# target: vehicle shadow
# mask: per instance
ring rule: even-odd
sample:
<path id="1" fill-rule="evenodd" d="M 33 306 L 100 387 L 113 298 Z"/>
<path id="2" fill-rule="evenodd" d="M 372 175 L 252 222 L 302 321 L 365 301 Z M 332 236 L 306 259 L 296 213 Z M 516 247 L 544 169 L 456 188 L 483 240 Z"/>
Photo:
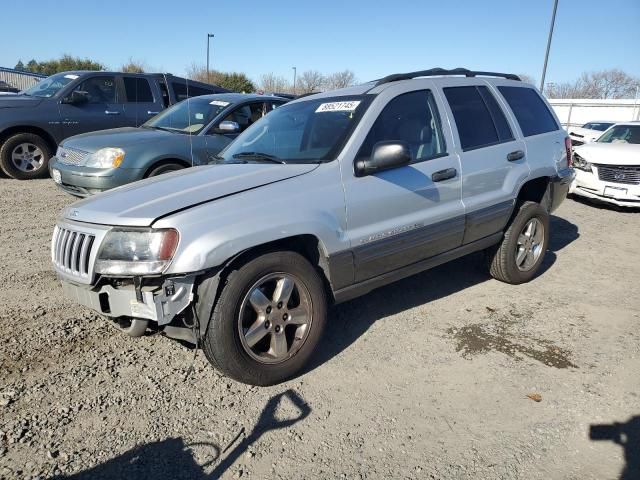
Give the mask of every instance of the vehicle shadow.
<path id="1" fill-rule="evenodd" d="M 620 476 L 620 480 L 636 480 L 640 478 L 640 414 L 631 418 L 625 423 L 616 422 L 609 424 L 591 424 L 589 433 L 590 439 L 594 441 L 611 441 L 619 445 L 624 449 L 625 465 Z"/>
<path id="2" fill-rule="evenodd" d="M 312 410 L 300 395 L 293 390 L 289 389 L 270 398 L 261 413 L 252 431 L 246 436 L 243 428 L 228 446 L 221 451 L 219 446 L 207 442 L 187 443 L 181 438 L 171 438 L 138 446 L 97 466 L 69 476 L 55 476 L 53 480 L 104 480 L 127 479 L 180 480 L 213 480 L 221 477 L 249 447 L 270 431 L 288 428 L 308 417 Z M 194 448 L 206 451 L 207 460 L 200 465 L 194 457 Z M 296 412 L 293 416 L 282 419 L 278 411 L 280 407 L 290 412 L 292 405 Z M 207 469 L 216 463 L 220 457 L 225 454 L 224 458 L 210 473 L 206 473 Z M 231 448 L 239 440 L 235 447 Z"/>
<path id="3" fill-rule="evenodd" d="M 478 252 L 418 274 L 373 291 L 363 296 L 336 306 L 332 308 L 324 337 L 314 355 L 301 375 L 315 369 L 346 349 L 368 330 L 371 325 L 378 320 L 429 302 L 447 297 L 460 291 L 492 279 L 488 272 L 484 252 Z M 538 276 L 543 276 L 557 260 L 556 252 L 560 251 L 579 237 L 578 227 L 565 219 L 555 216 L 551 216 L 551 236 L 548 248 Z"/>

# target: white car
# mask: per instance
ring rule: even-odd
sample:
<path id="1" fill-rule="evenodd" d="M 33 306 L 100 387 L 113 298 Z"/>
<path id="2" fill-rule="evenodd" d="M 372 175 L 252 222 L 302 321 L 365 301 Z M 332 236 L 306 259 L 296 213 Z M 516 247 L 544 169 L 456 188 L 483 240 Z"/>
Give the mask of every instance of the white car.
<path id="1" fill-rule="evenodd" d="M 599 138 L 603 133 L 605 131 L 612 126 L 616 122 L 604 121 L 593 121 L 585 124 L 581 127 L 569 127 L 568 132 L 573 146 L 577 146 L 592 142 Z"/>
<path id="2" fill-rule="evenodd" d="M 596 141 L 592 143 L 576 147 L 574 151 L 574 167 L 576 171 L 576 177 L 570 188 L 569 193 L 595 199 L 623 207 L 640 207 L 640 122 L 617 123 L 610 128 Z"/>

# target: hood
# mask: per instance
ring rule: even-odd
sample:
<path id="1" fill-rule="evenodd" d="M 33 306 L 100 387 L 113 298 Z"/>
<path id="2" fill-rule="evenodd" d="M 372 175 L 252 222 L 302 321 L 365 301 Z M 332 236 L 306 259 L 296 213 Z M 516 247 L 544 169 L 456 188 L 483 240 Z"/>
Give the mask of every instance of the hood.
<path id="1" fill-rule="evenodd" d="M 568 129 L 569 135 L 573 135 L 585 142 L 590 142 L 600 137 L 604 132 L 596 130 L 579 127 L 571 127 Z"/>
<path id="2" fill-rule="evenodd" d="M 164 131 L 145 128 L 127 127 L 113 129 L 103 130 L 80 134 L 69 138 L 63 142 L 63 146 L 77 149 L 92 153 L 102 148 L 109 147 L 115 147 L 124 148 L 131 145 L 137 145 L 145 143 L 161 141 L 181 134 Z"/>
<path id="3" fill-rule="evenodd" d="M 0 95 L 0 109 L 5 108 L 35 107 L 40 104 L 43 100 L 43 98 L 24 95 L 15 94 L 13 95 Z"/>
<path id="4" fill-rule="evenodd" d="M 616 143 L 590 143 L 590 144 L 577 147 L 574 148 L 574 151 L 588 162 L 598 164 L 621 165 L 636 165 L 640 166 L 640 144 Z"/>
<path id="5" fill-rule="evenodd" d="M 318 164 L 230 164 L 195 167 L 147 179 L 117 188 L 73 204 L 63 210 L 62 215 L 70 220 L 107 225 L 149 227 L 158 218 L 193 206 L 304 174 L 316 169 Z"/>

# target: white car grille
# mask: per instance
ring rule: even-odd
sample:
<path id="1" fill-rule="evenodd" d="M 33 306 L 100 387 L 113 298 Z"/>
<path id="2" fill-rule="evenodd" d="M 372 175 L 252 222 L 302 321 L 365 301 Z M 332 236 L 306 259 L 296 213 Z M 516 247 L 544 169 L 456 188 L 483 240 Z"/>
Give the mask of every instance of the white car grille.
<path id="1" fill-rule="evenodd" d="M 72 148 L 64 147 L 59 147 L 57 151 L 56 156 L 59 162 L 63 164 L 70 165 L 80 165 L 84 160 L 89 153 L 84 151 Z"/>
<path id="2" fill-rule="evenodd" d="M 85 284 L 91 284 L 94 278 L 94 267 L 100 244 L 110 227 L 95 225 L 91 225 L 65 220 L 55 226 L 51 243 L 51 256 L 56 272 L 61 276 L 73 282 Z"/>
<path id="3" fill-rule="evenodd" d="M 606 182 L 634 185 L 640 185 L 640 166 L 627 166 L 605 165 L 594 165 L 597 169 L 599 179 Z"/>

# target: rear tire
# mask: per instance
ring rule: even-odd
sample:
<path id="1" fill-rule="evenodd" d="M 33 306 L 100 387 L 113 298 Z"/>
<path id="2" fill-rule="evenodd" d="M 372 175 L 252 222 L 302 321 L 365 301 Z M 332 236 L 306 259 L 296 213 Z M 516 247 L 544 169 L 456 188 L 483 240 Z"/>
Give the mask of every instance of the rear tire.
<path id="1" fill-rule="evenodd" d="M 8 138 L 0 148 L 0 167 L 5 174 L 10 177 L 15 179 L 22 180 L 41 178 L 48 176 L 48 166 L 49 160 L 52 155 L 51 149 L 49 145 L 43 138 L 38 135 L 30 133 L 18 133 Z"/>
<path id="2" fill-rule="evenodd" d="M 147 174 L 147 178 L 153 177 L 174 171 L 180 170 L 186 167 L 178 163 L 172 162 L 168 163 L 162 164 L 151 169 L 151 171 Z"/>
<path id="3" fill-rule="evenodd" d="M 512 284 L 520 284 L 530 281 L 536 274 L 544 259 L 549 239 L 549 213 L 544 207 L 535 202 L 528 201 L 521 204 L 515 216 L 508 227 L 501 242 L 487 251 L 490 275 L 501 281 Z"/>
<path id="4" fill-rule="evenodd" d="M 316 269 L 301 255 L 291 252 L 272 252 L 252 259 L 229 274 L 215 306 L 203 340 L 203 350 L 210 363 L 225 375 L 243 383 L 261 386 L 277 384 L 292 377 L 302 369 L 318 345 L 325 326 L 327 305 L 324 285 Z"/>

